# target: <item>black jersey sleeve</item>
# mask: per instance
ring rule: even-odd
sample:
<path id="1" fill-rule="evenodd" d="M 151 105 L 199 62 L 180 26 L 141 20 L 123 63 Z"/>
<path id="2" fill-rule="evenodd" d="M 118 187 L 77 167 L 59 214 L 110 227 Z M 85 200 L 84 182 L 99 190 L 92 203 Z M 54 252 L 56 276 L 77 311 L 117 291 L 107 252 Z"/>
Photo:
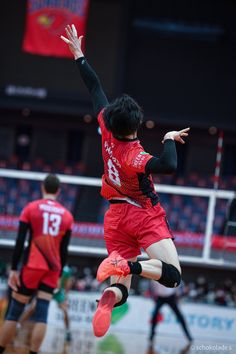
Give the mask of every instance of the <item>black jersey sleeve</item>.
<path id="1" fill-rule="evenodd" d="M 107 97 L 106 96 L 104 92 L 99 79 L 97 75 L 90 65 L 88 63 L 84 57 L 82 57 L 78 59 L 77 58 L 76 63 L 80 71 L 81 76 L 91 96 L 92 101 L 95 115 L 99 115 L 98 114 L 108 103 Z"/>
<path id="2" fill-rule="evenodd" d="M 17 270 L 19 263 L 23 253 L 25 240 L 30 227 L 31 226 L 27 223 L 20 221 L 19 224 L 17 237 L 16 242 L 13 253 L 12 260 L 12 270 Z"/>
<path id="3" fill-rule="evenodd" d="M 71 235 L 71 230 L 67 230 L 63 238 L 62 239 L 60 246 L 60 251 L 61 267 L 61 271 L 62 271 L 64 266 L 65 266 L 67 260 L 68 254 L 68 246 L 70 241 Z"/>
<path id="4" fill-rule="evenodd" d="M 177 168 L 177 155 L 175 143 L 172 139 L 167 139 L 166 141 L 165 139 L 163 151 L 160 157 L 154 157 L 150 159 L 147 163 L 145 167 L 145 172 L 148 174 L 152 173 L 169 174 L 174 173 Z"/>

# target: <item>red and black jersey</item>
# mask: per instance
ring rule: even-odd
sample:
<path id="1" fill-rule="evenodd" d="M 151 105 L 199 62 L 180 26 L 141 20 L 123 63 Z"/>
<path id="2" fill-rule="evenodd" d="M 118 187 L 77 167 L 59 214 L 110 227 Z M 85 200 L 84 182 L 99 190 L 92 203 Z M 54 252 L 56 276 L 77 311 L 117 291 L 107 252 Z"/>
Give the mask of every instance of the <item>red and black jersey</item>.
<path id="1" fill-rule="evenodd" d="M 145 167 L 147 163 L 153 156 L 145 152 L 138 139 L 131 140 L 121 140 L 114 137 L 110 131 L 108 131 L 105 125 L 103 117 L 103 111 L 101 111 L 98 116 L 98 121 L 101 129 L 102 139 L 102 152 L 104 164 L 104 174 L 102 180 L 102 188 L 101 193 L 104 198 L 108 200 L 125 200 L 132 204 L 134 204 L 143 208 L 149 208 L 158 203 L 158 197 L 155 191 L 152 176 L 145 173 Z"/>
<path id="2" fill-rule="evenodd" d="M 111 134 L 106 128 L 103 117 L 103 111 L 109 104 L 98 77 L 94 70 L 93 70 L 84 57 L 80 57 L 76 62 L 78 66 L 81 76 L 91 96 L 95 114 L 98 115 L 98 121 L 101 129 L 102 137 L 102 151 L 104 163 L 104 173 L 102 181 L 102 189 L 101 193 L 104 198 L 108 200 L 125 200 L 132 204 L 138 205 L 143 208 L 150 208 L 158 203 L 158 196 L 154 189 L 151 173 L 171 173 L 175 171 L 177 166 L 177 155 L 174 141 L 170 139 L 165 140 L 163 151 L 160 157 L 154 157 L 145 152 L 138 139 L 118 139 Z"/>
<path id="3" fill-rule="evenodd" d="M 53 200 L 45 199 L 40 199 L 27 204 L 23 210 L 20 217 L 20 221 L 29 225 L 30 229 L 30 238 L 29 245 L 27 249 L 25 263 L 28 267 L 36 269 L 51 270 L 60 271 L 61 267 L 60 246 L 64 236 L 68 230 L 71 230 L 73 222 L 73 217 L 70 212 L 59 203 Z"/>

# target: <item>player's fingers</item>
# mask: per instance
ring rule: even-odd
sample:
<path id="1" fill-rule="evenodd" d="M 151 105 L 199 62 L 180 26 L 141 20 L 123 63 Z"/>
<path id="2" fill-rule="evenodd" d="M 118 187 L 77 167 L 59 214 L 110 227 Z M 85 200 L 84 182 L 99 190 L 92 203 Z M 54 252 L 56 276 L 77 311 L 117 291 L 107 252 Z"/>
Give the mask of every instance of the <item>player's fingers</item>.
<path id="1" fill-rule="evenodd" d="M 175 138 L 175 140 L 182 143 L 183 141 L 183 140 L 180 135 L 179 133 Z"/>
<path id="2" fill-rule="evenodd" d="M 12 281 L 8 281 L 8 284 L 11 289 L 17 292 L 18 290 L 16 286 Z"/>
<path id="3" fill-rule="evenodd" d="M 65 28 L 66 33 L 69 39 L 71 36 L 71 34 L 69 25 L 68 24 Z"/>
<path id="4" fill-rule="evenodd" d="M 181 136 L 185 137 L 189 135 L 188 133 L 181 133 L 180 136 L 183 137 Z"/>
<path id="5" fill-rule="evenodd" d="M 82 38 L 83 40 L 83 36 L 82 34 L 79 38 L 79 44 L 81 47 Z"/>
<path id="6" fill-rule="evenodd" d="M 65 37 L 61 35 L 60 37 L 64 42 L 68 44 L 72 44 L 70 40 Z"/>
<path id="7" fill-rule="evenodd" d="M 181 144 L 185 144 L 185 142 L 180 136 L 178 140 Z"/>
<path id="8" fill-rule="evenodd" d="M 70 33 L 70 34 L 74 34 L 73 33 L 71 26 L 68 24 L 66 27 L 67 29 Z"/>
<path id="9" fill-rule="evenodd" d="M 187 133 L 188 132 L 190 128 L 186 128 L 186 129 L 181 130 L 178 132 L 180 136 L 181 135 L 184 133 Z"/>
<path id="10" fill-rule="evenodd" d="M 20 279 L 18 276 L 17 281 L 17 286 L 21 287 L 20 286 L 21 284 Z"/>
<path id="11" fill-rule="evenodd" d="M 67 29 L 70 35 L 70 40 L 72 40 L 72 42 L 75 38 L 76 37 L 78 36 L 74 34 L 73 28 L 69 25 L 68 24 Z"/>
<path id="12" fill-rule="evenodd" d="M 73 40 L 73 38 L 70 31 L 69 26 L 69 24 L 65 29 L 68 39 L 72 42 Z"/>
<path id="13" fill-rule="evenodd" d="M 74 36 L 78 37 L 77 36 L 77 31 L 73 23 L 72 25 L 72 29 Z"/>
<path id="14" fill-rule="evenodd" d="M 186 128 L 182 130 L 179 131 L 179 133 L 183 133 L 189 131 L 190 129 L 190 127 L 189 127 L 187 128 Z"/>

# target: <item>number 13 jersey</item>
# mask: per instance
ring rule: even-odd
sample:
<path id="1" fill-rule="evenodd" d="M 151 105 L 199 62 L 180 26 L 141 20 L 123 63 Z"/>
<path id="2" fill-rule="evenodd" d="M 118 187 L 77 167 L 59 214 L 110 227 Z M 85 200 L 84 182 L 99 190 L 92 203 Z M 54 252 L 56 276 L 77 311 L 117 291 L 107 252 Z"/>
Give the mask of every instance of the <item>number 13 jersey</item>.
<path id="1" fill-rule="evenodd" d="M 23 210 L 20 217 L 20 221 L 29 224 L 30 230 L 29 244 L 24 255 L 24 264 L 31 268 L 43 270 L 49 270 L 60 271 L 61 267 L 60 252 L 60 246 L 63 238 L 67 231 L 71 230 L 73 222 L 73 216 L 68 210 L 59 203 L 53 200 L 47 199 L 40 199 L 27 204 Z"/>
<path id="2" fill-rule="evenodd" d="M 98 121 L 100 126 L 102 137 L 102 153 L 104 164 L 104 174 L 102 178 L 102 184 L 101 195 L 108 200 L 123 200 L 142 208 L 150 208 L 158 203 L 158 196 L 155 191 L 152 176 L 145 173 L 145 167 L 147 163 L 153 156 L 145 152 L 138 139 L 120 139 L 113 137 L 112 133 L 106 128 L 103 117 L 103 111 L 101 111 L 98 116 Z"/>

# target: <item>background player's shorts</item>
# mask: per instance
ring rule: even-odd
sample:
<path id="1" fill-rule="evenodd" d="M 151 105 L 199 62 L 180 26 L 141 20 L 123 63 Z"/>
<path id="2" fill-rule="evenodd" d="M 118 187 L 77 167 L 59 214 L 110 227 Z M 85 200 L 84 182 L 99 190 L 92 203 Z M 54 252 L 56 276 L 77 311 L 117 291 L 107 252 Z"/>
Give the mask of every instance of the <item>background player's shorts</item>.
<path id="1" fill-rule="evenodd" d="M 127 259 L 133 258 L 141 254 L 140 249 L 141 247 L 145 250 L 151 245 L 163 239 L 170 238 L 174 239 L 169 227 L 164 209 L 160 205 L 159 203 L 155 206 L 151 208 L 145 209 L 137 207 L 128 203 L 118 203 L 116 204 L 111 204 L 105 215 L 104 224 L 104 236 L 107 249 L 109 254 L 115 250 L 119 252 L 121 256 Z"/>
<path id="2" fill-rule="evenodd" d="M 45 270 L 36 269 L 30 268 L 26 266 L 23 266 L 20 277 L 21 285 L 18 290 L 19 293 L 25 295 L 31 296 L 37 290 L 41 290 L 49 293 L 52 294 L 54 290 L 57 286 L 60 273 L 59 271 Z"/>

